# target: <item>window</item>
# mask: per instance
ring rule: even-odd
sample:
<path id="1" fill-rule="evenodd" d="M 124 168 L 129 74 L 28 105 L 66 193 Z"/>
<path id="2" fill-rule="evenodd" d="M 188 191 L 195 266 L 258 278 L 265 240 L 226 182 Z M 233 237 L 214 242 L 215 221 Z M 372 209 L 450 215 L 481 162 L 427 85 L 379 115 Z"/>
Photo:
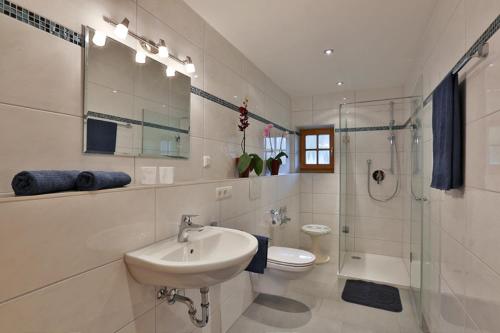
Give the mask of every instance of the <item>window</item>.
<path id="1" fill-rule="evenodd" d="M 334 172 L 334 159 L 333 155 L 334 139 L 334 128 L 320 128 L 318 129 L 311 129 L 301 130 L 300 135 L 300 157 L 301 171 L 306 172 Z"/>

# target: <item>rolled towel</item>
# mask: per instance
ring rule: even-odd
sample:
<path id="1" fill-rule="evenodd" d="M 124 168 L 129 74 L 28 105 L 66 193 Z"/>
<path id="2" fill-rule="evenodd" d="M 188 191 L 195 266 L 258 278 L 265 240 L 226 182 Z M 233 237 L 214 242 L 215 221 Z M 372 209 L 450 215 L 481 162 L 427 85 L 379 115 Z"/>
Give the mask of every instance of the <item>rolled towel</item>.
<path id="1" fill-rule="evenodd" d="M 13 189 L 16 195 L 23 196 L 34 195 L 58 192 L 71 190 L 75 190 L 75 182 L 80 172 L 75 170 L 69 171 L 45 170 L 38 171 L 23 171 L 15 175 L 11 183 Z"/>
<path id="2" fill-rule="evenodd" d="M 115 188 L 125 186 L 131 182 L 131 177 L 127 174 L 123 172 L 94 171 L 84 171 L 79 174 L 76 180 L 76 189 L 83 191 L 90 191 L 104 189 Z"/>

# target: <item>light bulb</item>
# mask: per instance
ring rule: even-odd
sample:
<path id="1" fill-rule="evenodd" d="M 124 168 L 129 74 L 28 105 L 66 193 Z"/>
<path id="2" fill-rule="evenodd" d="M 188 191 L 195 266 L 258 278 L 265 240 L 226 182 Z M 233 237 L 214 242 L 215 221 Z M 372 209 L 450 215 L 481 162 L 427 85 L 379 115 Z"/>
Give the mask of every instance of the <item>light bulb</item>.
<path id="1" fill-rule="evenodd" d="M 195 68 L 194 64 L 190 63 L 189 63 L 185 65 L 186 72 L 189 73 L 193 73 L 195 72 Z"/>
<path id="2" fill-rule="evenodd" d="M 188 55 L 186 58 L 185 65 L 185 69 L 187 73 L 194 73 L 195 71 L 195 67 L 193 63 L 192 62 L 191 58 Z"/>
<path id="3" fill-rule="evenodd" d="M 169 65 L 166 69 L 166 73 L 167 77 L 174 77 L 176 73 L 175 68 L 174 68 L 170 66 Z"/>
<path id="4" fill-rule="evenodd" d="M 164 40 L 162 39 L 160 39 L 160 41 L 158 45 L 158 53 L 161 58 L 168 58 L 169 54 L 169 51 L 166 45 Z"/>
<path id="5" fill-rule="evenodd" d="M 106 42 L 106 34 L 100 31 L 95 31 L 92 41 L 96 46 L 104 46 Z"/>
<path id="6" fill-rule="evenodd" d="M 117 37 L 121 39 L 126 39 L 128 32 L 129 20 L 126 18 L 124 18 L 121 23 L 116 26 L 114 31 Z"/>
<path id="7" fill-rule="evenodd" d="M 135 61 L 138 63 L 144 64 L 146 61 L 146 55 L 143 50 L 138 49 L 136 52 Z"/>

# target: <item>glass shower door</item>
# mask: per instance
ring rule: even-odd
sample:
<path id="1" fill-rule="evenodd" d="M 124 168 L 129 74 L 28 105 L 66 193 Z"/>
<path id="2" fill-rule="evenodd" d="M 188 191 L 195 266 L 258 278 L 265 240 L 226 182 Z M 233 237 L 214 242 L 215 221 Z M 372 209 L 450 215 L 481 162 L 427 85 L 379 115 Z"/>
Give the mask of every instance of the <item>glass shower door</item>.
<path id="1" fill-rule="evenodd" d="M 410 221 L 410 256 L 409 260 L 410 274 L 410 286 L 414 301 L 418 320 L 420 320 L 421 306 L 422 263 L 422 237 L 423 215 L 423 204 L 425 199 L 423 192 L 423 142 L 421 113 L 417 113 L 413 118 L 411 122 L 410 139 L 411 146 L 410 155 L 411 166 L 410 175 L 410 190 L 411 194 Z"/>

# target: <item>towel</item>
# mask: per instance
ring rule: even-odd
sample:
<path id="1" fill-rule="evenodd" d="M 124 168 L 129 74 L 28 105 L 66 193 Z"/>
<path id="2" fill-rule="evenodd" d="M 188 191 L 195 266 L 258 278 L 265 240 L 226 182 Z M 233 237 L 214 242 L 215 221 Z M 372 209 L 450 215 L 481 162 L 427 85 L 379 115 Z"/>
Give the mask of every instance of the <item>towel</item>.
<path id="1" fill-rule="evenodd" d="M 258 250 L 249 265 L 247 266 L 246 271 L 254 272 L 255 273 L 264 274 L 264 271 L 267 266 L 268 244 L 269 238 L 264 236 L 254 235 L 258 242 Z"/>
<path id="2" fill-rule="evenodd" d="M 86 134 L 86 153 L 101 153 L 114 154 L 116 147 L 117 128 L 117 124 L 113 122 L 105 121 L 89 118 L 87 119 Z"/>
<path id="3" fill-rule="evenodd" d="M 75 189 L 75 184 L 79 171 L 67 171 L 45 170 L 40 170 L 38 171 L 23 171 L 15 175 L 11 183 L 13 189 L 16 195 L 23 196 L 34 195 L 64 191 L 73 190 Z"/>
<path id="4" fill-rule="evenodd" d="M 450 73 L 440 84 L 433 93 L 433 113 L 432 117 L 433 139 L 433 167 L 431 187 L 442 190 L 447 190 L 459 188 L 463 185 L 464 181 L 463 152 L 463 123 L 458 86 L 458 75 Z"/>
<path id="5" fill-rule="evenodd" d="M 131 177 L 127 174 L 123 172 L 97 171 L 84 171 L 79 174 L 76 180 L 76 189 L 83 191 L 90 191 L 104 189 L 121 187 L 126 185 L 131 182 Z"/>

